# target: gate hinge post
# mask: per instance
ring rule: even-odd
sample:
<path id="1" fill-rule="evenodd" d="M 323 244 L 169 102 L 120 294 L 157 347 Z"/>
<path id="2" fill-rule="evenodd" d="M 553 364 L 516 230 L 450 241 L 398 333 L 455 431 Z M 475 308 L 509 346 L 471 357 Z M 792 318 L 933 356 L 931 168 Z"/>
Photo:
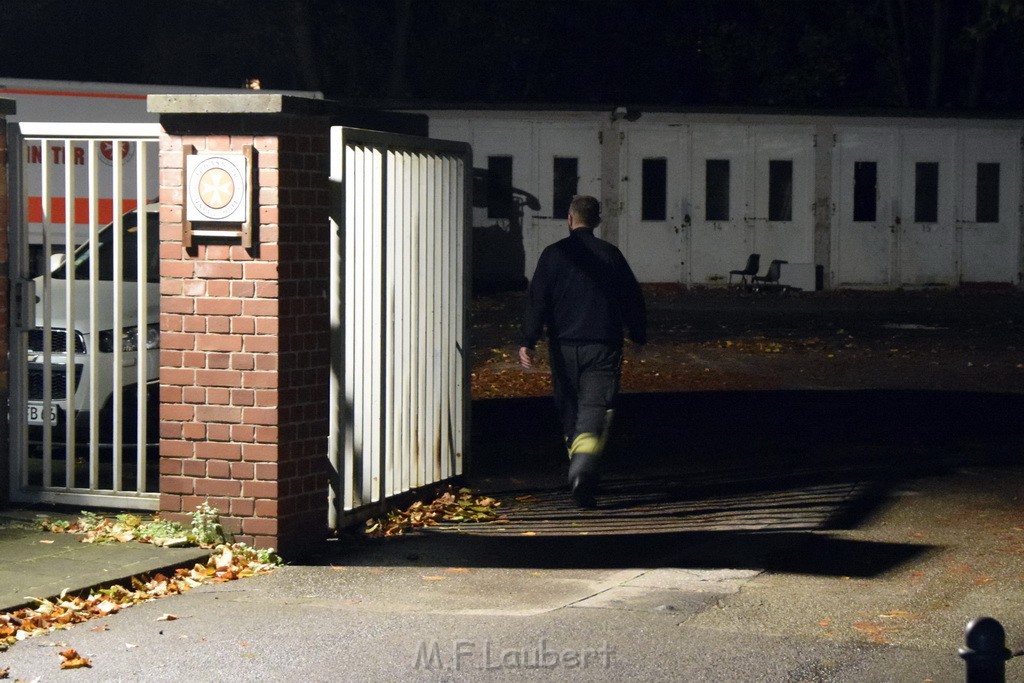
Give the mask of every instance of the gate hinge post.
<path id="1" fill-rule="evenodd" d="M 24 329 L 34 325 L 35 289 L 35 280 L 13 279 L 11 283 L 12 287 L 12 297 L 13 327 Z"/>

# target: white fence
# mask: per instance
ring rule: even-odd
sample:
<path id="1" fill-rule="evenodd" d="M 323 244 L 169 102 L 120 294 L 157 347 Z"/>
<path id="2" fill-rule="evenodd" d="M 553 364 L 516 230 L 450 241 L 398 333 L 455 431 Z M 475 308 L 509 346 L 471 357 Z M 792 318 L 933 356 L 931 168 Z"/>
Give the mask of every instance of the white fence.
<path id="1" fill-rule="evenodd" d="M 340 517 L 371 509 L 391 496 L 461 475 L 468 441 L 469 378 L 468 317 L 471 150 L 464 144 L 337 127 L 331 130 L 332 232 L 331 289 L 332 361 L 329 452 L 334 471 L 330 524 L 337 527 Z"/>
<path id="2" fill-rule="evenodd" d="M 11 125 L 10 145 L 14 186 L 11 196 L 11 401 L 11 500 L 144 509 L 157 508 L 156 407 L 159 365 L 158 215 L 149 203 L 156 198 L 157 124 L 56 124 L 24 123 Z"/>

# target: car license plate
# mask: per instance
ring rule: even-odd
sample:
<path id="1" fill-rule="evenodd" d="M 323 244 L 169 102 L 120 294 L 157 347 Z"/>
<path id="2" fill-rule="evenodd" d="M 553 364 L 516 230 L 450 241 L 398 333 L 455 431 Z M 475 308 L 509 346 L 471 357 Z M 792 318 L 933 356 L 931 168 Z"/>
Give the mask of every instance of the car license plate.
<path id="1" fill-rule="evenodd" d="M 27 406 L 27 423 L 31 425 L 43 425 L 46 416 L 45 405 L 41 403 L 29 403 Z M 51 404 L 49 411 L 49 421 L 51 425 L 56 425 L 58 418 L 58 409 L 55 404 Z"/>

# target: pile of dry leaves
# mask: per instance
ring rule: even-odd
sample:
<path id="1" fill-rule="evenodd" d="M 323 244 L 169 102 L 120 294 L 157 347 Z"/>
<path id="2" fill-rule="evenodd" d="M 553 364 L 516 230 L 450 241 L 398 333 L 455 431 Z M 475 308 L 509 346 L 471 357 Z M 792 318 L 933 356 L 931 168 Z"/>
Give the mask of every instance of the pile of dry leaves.
<path id="1" fill-rule="evenodd" d="M 474 496 L 472 489 L 460 488 L 457 492 L 449 488 L 431 502 L 416 501 L 404 510 L 392 510 L 384 518 L 374 518 L 367 520 L 365 531 L 367 535 L 378 537 L 398 536 L 411 529 L 433 526 L 442 523 L 481 523 L 498 524 L 507 523 L 507 519 L 497 514 L 502 502 L 488 496 Z"/>
<path id="2" fill-rule="evenodd" d="M 240 544 L 218 546 L 205 564 L 196 564 L 192 569 L 180 568 L 171 577 L 160 573 L 150 576 L 133 577 L 129 586 L 117 584 L 107 588 L 92 591 L 82 596 L 69 596 L 64 593 L 54 600 L 36 599 L 37 605 L 5 613 L 0 613 L 0 650 L 29 637 L 65 628 L 97 618 L 104 617 L 136 604 L 181 593 L 203 584 L 223 582 L 269 572 L 278 562 L 269 560 L 259 551 Z M 76 657 L 66 657 L 62 667 L 88 666 L 88 660 Z M 173 620 L 173 615 L 164 615 L 165 620 Z M 67 662 L 86 662 L 73 664 Z"/>
<path id="3" fill-rule="evenodd" d="M 78 596 L 68 596 L 66 591 L 54 600 L 35 598 L 36 605 L 0 614 L 0 652 L 26 638 L 60 629 L 118 612 L 125 607 L 183 592 L 206 583 L 223 582 L 264 573 L 281 564 L 281 560 L 272 549 L 254 549 L 242 543 L 230 543 L 220 522 L 218 511 L 204 502 L 193 511 L 191 525 L 186 527 L 176 522 L 155 517 L 148 520 L 133 514 L 123 514 L 110 518 L 84 511 L 76 521 L 41 519 L 37 523 L 42 529 L 56 533 L 73 533 L 81 535 L 84 543 L 110 543 L 143 542 L 161 546 L 197 546 L 212 549 L 207 563 L 176 570 L 173 575 L 156 574 L 132 577 L 128 585 L 117 584 Z M 61 652 L 62 668 L 90 667 L 89 660 L 80 656 L 72 649 Z M 7 673 L 0 668 L 0 679 Z M 167 621 L 176 617 L 165 614 Z"/>

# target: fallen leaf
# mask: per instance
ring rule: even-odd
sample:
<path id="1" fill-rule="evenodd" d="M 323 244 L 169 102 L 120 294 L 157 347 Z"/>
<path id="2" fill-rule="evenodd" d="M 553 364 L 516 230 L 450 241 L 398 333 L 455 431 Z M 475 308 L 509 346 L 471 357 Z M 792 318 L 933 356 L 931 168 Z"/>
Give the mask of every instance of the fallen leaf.
<path id="1" fill-rule="evenodd" d="M 104 600 L 95 606 L 94 609 L 98 612 L 105 615 L 110 613 L 115 612 L 119 609 L 119 605 L 113 602 L 109 600 Z"/>
<path id="2" fill-rule="evenodd" d="M 62 659 L 60 666 L 61 669 L 69 669 L 91 667 L 91 661 L 83 657 L 73 649 L 68 649 L 58 653 Z"/>
<path id="3" fill-rule="evenodd" d="M 65 589 L 56 601 L 29 597 L 25 598 L 36 603 L 36 607 L 27 607 L 7 613 L 0 613 L 0 642 L 5 641 L 9 645 L 33 636 L 65 628 L 99 617 L 103 617 L 127 607 L 157 598 L 180 593 L 212 581 L 222 581 L 235 577 L 267 572 L 280 562 L 272 559 L 261 559 L 255 550 L 240 545 L 230 548 L 222 546 L 210 557 L 209 566 L 197 565 L 193 570 L 177 569 L 171 577 L 158 573 L 153 576 L 131 577 L 130 588 L 119 584 L 90 592 L 87 596 L 69 596 Z M 215 566 L 223 566 L 228 562 L 220 556 L 230 554 L 230 569 L 219 573 Z M 103 624 L 92 627 L 93 631 L 106 631 L 110 628 Z M 166 615 L 159 620 L 178 619 L 173 615 Z M 67 648 L 65 642 L 53 646 Z M 78 663 L 73 666 L 88 666 Z"/>
<path id="4" fill-rule="evenodd" d="M 818 622 L 818 625 L 823 628 L 830 628 L 833 622 L 831 618 L 824 618 Z"/>
<path id="5" fill-rule="evenodd" d="M 532 531 L 525 531 L 527 532 L 522 532 L 522 534 L 520 535 L 527 536 L 536 536 L 537 534 L 536 532 Z"/>
<path id="6" fill-rule="evenodd" d="M 8 678 L 9 674 L 9 668 L 5 667 L 4 668 L 0 668 L 0 679 L 4 679 Z"/>
<path id="7" fill-rule="evenodd" d="M 871 642 L 878 644 L 889 644 L 888 631 L 883 627 L 867 622 L 859 621 L 850 625 L 853 629 L 867 636 Z"/>
<path id="8" fill-rule="evenodd" d="M 165 613 L 156 619 L 158 621 L 173 621 L 179 619 L 179 617 L 175 615 L 167 613 Z"/>
<path id="9" fill-rule="evenodd" d="M 44 544 L 53 544 L 54 542 L 54 540 L 50 540 L 44 539 L 45 540 L 40 540 L 39 543 Z"/>
<path id="10" fill-rule="evenodd" d="M 109 630 L 109 626 L 104 624 L 100 624 L 95 626 L 90 629 L 93 632 L 101 632 Z"/>
<path id="11" fill-rule="evenodd" d="M 903 610 L 892 610 L 892 611 L 878 615 L 882 618 L 893 619 L 901 619 L 915 621 L 923 619 L 921 615 L 914 614 Z"/>

